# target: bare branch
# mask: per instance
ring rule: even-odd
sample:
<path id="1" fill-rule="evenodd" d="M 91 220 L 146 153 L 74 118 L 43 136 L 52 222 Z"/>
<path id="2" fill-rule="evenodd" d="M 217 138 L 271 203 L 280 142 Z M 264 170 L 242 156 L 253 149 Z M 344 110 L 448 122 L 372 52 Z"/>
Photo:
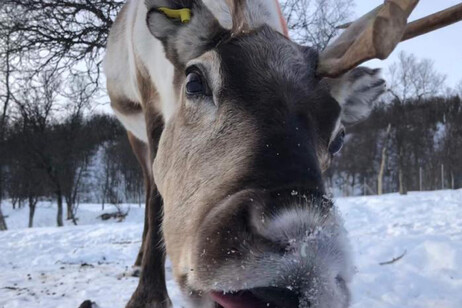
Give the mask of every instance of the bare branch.
<path id="1" fill-rule="evenodd" d="M 286 0 L 281 2 L 283 14 L 286 18 L 291 38 L 301 44 L 307 45 L 318 50 L 324 50 L 329 43 L 339 32 L 335 26 L 348 20 L 352 14 L 353 0 L 341 0 L 337 1 L 331 0 Z"/>
<path id="2" fill-rule="evenodd" d="M 53 68 L 56 72 L 66 77 L 78 74 L 93 76 L 86 79 L 94 88 L 94 94 L 99 88 L 100 66 L 110 28 L 117 13 L 123 4 L 123 0 L 105 0 L 101 1 L 73 0 L 56 1 L 48 0 L 4 0 L 0 9 L 0 58 L 5 58 L 8 51 L 11 61 L 15 61 L 15 69 L 23 74 L 30 73 L 37 74 L 44 70 Z M 5 38 L 9 37 L 8 48 Z"/>
<path id="3" fill-rule="evenodd" d="M 379 265 L 383 266 L 386 265 L 390 265 L 397 262 L 403 258 L 407 253 L 407 251 L 406 249 L 403 253 L 403 254 L 398 257 L 392 259 L 392 260 L 384 262 L 379 263 Z"/>

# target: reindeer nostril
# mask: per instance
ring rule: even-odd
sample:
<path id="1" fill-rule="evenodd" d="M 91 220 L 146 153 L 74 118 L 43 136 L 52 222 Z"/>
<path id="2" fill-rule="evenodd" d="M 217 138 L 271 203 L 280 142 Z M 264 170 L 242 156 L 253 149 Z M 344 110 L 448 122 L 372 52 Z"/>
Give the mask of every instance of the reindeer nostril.
<path id="1" fill-rule="evenodd" d="M 299 295 L 295 292 L 286 288 L 268 287 L 263 288 L 259 288 L 251 289 L 250 292 L 261 301 L 267 303 L 267 307 L 282 308 L 299 308 Z"/>

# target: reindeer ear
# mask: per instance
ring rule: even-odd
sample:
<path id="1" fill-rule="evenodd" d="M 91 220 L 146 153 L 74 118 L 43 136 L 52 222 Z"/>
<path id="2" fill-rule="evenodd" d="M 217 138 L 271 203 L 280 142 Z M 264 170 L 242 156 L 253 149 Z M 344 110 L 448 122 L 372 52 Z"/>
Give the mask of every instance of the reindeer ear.
<path id="1" fill-rule="evenodd" d="M 184 67 L 186 63 L 192 59 L 196 58 L 208 50 L 214 47 L 220 38 L 224 36 L 227 31 L 220 25 L 218 21 L 207 8 L 201 0 L 146 0 L 146 4 L 148 9 L 147 20 L 147 25 L 152 35 L 158 39 L 163 43 L 167 57 L 176 67 Z M 190 9 L 190 20 L 186 21 L 166 13 L 162 8 L 176 9 Z"/>
<path id="2" fill-rule="evenodd" d="M 370 115 L 376 101 L 386 90 L 386 82 L 381 78 L 380 69 L 371 69 L 364 67 L 358 67 L 345 74 L 341 77 L 335 79 L 327 78 L 327 82 L 329 86 L 331 95 L 340 105 L 342 109 L 341 116 L 342 122 L 347 125 L 351 125 L 364 120 Z"/>

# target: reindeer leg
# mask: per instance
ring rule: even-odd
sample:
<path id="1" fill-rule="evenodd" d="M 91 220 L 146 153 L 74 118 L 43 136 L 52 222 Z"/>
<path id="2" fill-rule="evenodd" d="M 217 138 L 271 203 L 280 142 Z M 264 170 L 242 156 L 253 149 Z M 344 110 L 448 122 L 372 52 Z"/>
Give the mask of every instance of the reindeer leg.
<path id="1" fill-rule="evenodd" d="M 167 292 L 165 277 L 165 254 L 162 245 L 162 236 L 159 229 L 161 225 L 162 199 L 154 187 L 149 202 L 149 226 L 144 244 L 144 253 L 142 261 L 142 269 L 138 286 L 126 308 L 166 308 L 172 305 Z"/>
<path id="2" fill-rule="evenodd" d="M 148 145 L 141 141 L 136 138 L 132 133 L 128 131 L 128 139 L 131 146 L 132 150 L 136 157 L 142 169 L 144 180 L 145 189 L 146 195 L 144 228 L 142 238 L 142 243 L 134 265 L 136 267 L 141 267 L 145 240 L 148 232 L 149 226 L 149 204 L 151 188 L 152 183 L 151 179 L 149 163 L 149 150 Z"/>
<path id="3" fill-rule="evenodd" d="M 151 167 L 157 152 L 158 144 L 163 127 L 163 119 L 153 110 L 151 116 L 146 116 L 150 142 L 147 154 L 148 159 L 146 159 L 146 151 L 144 162 L 145 162 L 147 178 L 146 190 L 147 194 L 147 202 L 145 224 L 145 229 L 146 233 L 143 237 L 141 271 L 139 283 L 126 308 L 165 308 L 172 307 L 167 291 L 165 277 L 165 254 L 161 229 L 163 206 L 162 198 L 158 192 L 152 176 Z"/>

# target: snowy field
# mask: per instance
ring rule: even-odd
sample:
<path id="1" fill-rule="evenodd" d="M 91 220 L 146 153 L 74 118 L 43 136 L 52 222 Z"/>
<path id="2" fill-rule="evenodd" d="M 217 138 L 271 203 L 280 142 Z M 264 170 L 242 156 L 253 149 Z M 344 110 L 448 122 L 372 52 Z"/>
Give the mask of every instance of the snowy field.
<path id="1" fill-rule="evenodd" d="M 337 199 L 337 204 L 343 214 L 353 245 L 357 270 L 353 286 L 353 308 L 387 307 L 392 308 L 417 307 L 462 308 L 462 190 L 433 192 L 411 193 L 407 196 L 389 195 L 378 197 L 362 197 Z M 0 232 L 0 308 L 76 308 L 86 299 L 94 300 L 101 308 L 122 308 L 137 285 L 137 279 L 124 275 L 131 267 L 139 248 L 144 210 L 135 205 L 130 206 L 130 213 L 125 222 L 103 222 L 95 217 L 102 213 L 99 205 L 81 205 L 79 212 L 79 226 L 69 225 L 63 228 L 55 228 L 55 207 L 43 202 L 37 210 L 35 224 L 37 228 L 26 229 L 28 208 L 13 211 L 10 206 L 2 207 L 10 230 L 6 232 Z M 185 307 L 175 284 L 171 279 L 171 270 L 167 265 L 168 287 L 175 307 Z M 407 252 L 400 260 L 388 265 L 378 265 L 400 256 Z"/>

